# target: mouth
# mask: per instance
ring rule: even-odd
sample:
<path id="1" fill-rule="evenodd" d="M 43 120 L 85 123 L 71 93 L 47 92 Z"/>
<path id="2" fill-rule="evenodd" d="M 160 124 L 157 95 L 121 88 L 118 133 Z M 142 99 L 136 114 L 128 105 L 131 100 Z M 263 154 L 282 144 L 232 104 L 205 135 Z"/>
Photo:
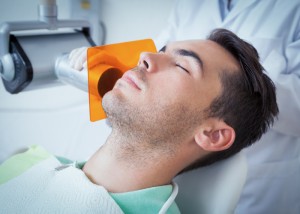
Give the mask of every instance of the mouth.
<path id="1" fill-rule="evenodd" d="M 122 80 L 126 81 L 128 84 L 135 88 L 139 90 L 141 90 L 140 84 L 138 78 L 131 73 L 130 72 L 126 72 L 122 77 Z"/>

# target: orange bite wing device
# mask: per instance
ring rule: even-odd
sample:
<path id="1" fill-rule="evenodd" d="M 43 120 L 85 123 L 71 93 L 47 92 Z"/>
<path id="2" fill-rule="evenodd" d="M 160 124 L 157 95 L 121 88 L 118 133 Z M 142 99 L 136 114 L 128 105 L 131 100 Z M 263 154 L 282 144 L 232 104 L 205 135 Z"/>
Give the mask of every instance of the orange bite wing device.
<path id="1" fill-rule="evenodd" d="M 102 98 L 106 92 L 110 91 L 113 87 L 116 81 L 121 78 L 124 73 L 137 65 L 141 52 L 156 52 L 156 48 L 153 40 L 149 39 L 141 40 L 114 44 L 94 47 L 88 48 L 87 56 L 88 68 L 88 81 L 89 97 L 90 119 L 93 122 L 101 119 L 105 119 L 106 115 L 103 109 L 102 104 Z"/>

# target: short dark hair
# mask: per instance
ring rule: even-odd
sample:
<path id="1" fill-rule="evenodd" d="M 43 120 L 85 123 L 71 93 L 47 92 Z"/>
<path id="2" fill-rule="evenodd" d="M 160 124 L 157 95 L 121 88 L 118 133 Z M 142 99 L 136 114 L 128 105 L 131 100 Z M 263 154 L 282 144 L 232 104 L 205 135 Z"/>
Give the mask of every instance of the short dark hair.
<path id="1" fill-rule="evenodd" d="M 259 61 L 259 56 L 256 50 L 252 45 L 241 39 L 229 30 L 223 29 L 216 29 L 211 32 L 207 39 L 217 43 L 231 53 L 239 63 L 240 67 L 240 71 L 236 72 L 220 72 L 220 78 L 222 86 L 222 91 L 220 95 L 212 101 L 211 105 L 206 111 L 206 116 L 221 119 L 229 125 L 235 130 L 236 136 L 235 140 L 232 146 L 226 150 L 212 153 L 206 157 L 200 159 L 185 169 L 186 171 L 203 166 L 209 165 L 215 162 L 232 156 L 261 138 L 262 134 L 264 134 L 273 123 L 279 111 L 276 101 L 276 96 L 274 83 L 271 80 L 264 72 L 264 68 Z"/>

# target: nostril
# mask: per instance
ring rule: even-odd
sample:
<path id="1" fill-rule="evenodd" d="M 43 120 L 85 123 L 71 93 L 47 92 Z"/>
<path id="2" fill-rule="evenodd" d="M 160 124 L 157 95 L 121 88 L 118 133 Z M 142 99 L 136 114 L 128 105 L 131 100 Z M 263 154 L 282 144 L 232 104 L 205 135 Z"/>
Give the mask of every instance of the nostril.
<path id="1" fill-rule="evenodd" d="M 148 70 L 149 67 L 149 63 L 148 65 L 147 61 L 144 60 L 143 63 Z"/>

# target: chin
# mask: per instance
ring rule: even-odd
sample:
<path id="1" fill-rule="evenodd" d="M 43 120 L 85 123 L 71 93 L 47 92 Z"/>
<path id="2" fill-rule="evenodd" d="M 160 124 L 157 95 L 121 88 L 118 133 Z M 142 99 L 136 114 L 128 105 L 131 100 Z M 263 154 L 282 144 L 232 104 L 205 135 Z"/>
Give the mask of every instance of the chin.
<path id="1" fill-rule="evenodd" d="M 107 116 L 108 115 L 109 115 L 111 103 L 113 98 L 112 99 L 111 91 L 108 92 L 103 96 L 102 101 L 102 106 Z"/>
<path id="2" fill-rule="evenodd" d="M 103 96 L 102 101 L 102 106 L 105 112 L 107 117 L 107 121 L 106 123 L 111 127 L 114 119 L 113 118 L 117 116 L 121 113 L 123 104 L 122 103 L 122 98 L 120 94 L 113 90 L 108 92 Z"/>

